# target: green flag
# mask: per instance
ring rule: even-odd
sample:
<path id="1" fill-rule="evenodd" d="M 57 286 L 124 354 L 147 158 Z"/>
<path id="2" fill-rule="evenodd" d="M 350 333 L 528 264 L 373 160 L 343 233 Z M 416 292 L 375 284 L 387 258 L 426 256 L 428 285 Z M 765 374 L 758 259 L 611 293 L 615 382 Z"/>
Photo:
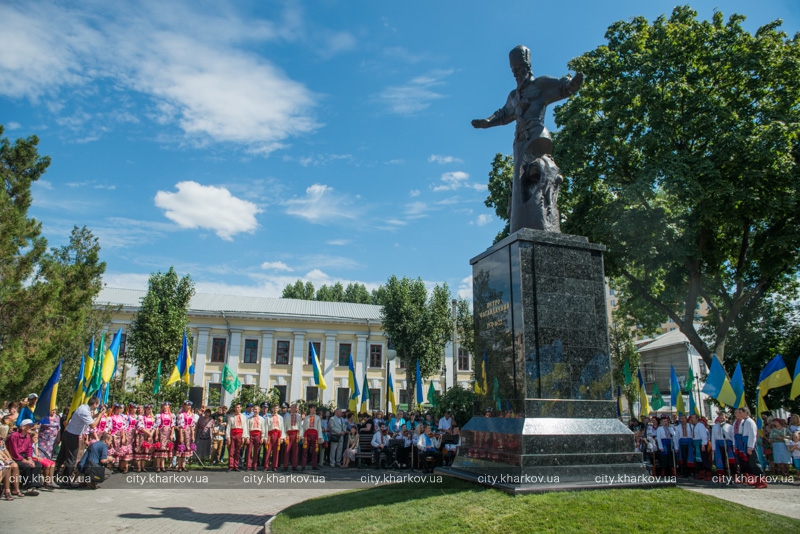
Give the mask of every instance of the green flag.
<path id="1" fill-rule="evenodd" d="M 235 392 L 241 385 L 237 375 L 236 376 L 226 363 L 223 368 L 222 383 L 222 387 L 230 394 L 234 394 Z"/>
<path id="2" fill-rule="evenodd" d="M 163 362 L 159 361 L 157 372 L 153 387 L 153 395 L 158 395 L 161 390 L 161 381 L 162 363 Z"/>
<path id="3" fill-rule="evenodd" d="M 653 383 L 653 391 L 652 398 L 650 404 L 652 410 L 656 411 L 661 408 L 665 405 L 664 400 L 656 383 Z"/>
<path id="4" fill-rule="evenodd" d="M 429 386 L 427 394 L 427 400 L 431 405 L 435 407 L 438 403 L 438 401 L 436 395 L 436 391 L 434 387 L 433 381 L 429 382 Z"/>
<path id="5" fill-rule="evenodd" d="M 499 381 L 497 377 L 494 377 L 493 384 L 493 392 L 492 396 L 497 405 L 497 409 L 502 411 L 502 403 L 501 401 Z"/>
<path id="6" fill-rule="evenodd" d="M 683 392 L 691 395 L 694 385 L 694 375 L 691 369 L 689 369 L 687 379 L 683 389 Z"/>
<path id="7" fill-rule="evenodd" d="M 629 362 L 627 359 L 624 364 L 622 372 L 623 374 L 624 379 L 624 383 L 626 386 L 632 382 L 632 376 L 630 367 Z"/>
<path id="8" fill-rule="evenodd" d="M 88 388 L 87 394 L 91 396 L 97 394 L 101 388 L 102 384 L 102 371 L 105 352 L 104 343 L 104 333 L 101 338 L 97 352 L 94 359 L 94 364 L 92 376 Z"/>

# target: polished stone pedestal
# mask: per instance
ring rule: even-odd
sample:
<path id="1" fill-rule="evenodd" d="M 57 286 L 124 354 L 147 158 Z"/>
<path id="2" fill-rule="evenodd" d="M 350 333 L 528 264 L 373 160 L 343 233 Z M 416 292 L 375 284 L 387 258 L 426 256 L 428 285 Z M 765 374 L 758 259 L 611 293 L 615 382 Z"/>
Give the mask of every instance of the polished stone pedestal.
<path id="1" fill-rule="evenodd" d="M 452 469 L 442 471 L 515 492 L 547 487 L 551 490 L 617 486 L 651 486 L 640 452 L 635 454 L 633 434 L 618 418 L 613 397 L 608 337 L 602 245 L 590 244 L 586 238 L 524 228 L 472 259 L 475 330 L 475 378 L 483 390 L 473 418 L 462 429 L 462 445 Z"/>

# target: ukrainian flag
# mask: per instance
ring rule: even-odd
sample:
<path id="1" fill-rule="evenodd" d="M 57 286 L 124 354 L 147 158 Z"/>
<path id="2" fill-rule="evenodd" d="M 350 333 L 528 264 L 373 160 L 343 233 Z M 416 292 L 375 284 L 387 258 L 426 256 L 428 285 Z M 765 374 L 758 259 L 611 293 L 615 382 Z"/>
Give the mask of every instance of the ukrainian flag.
<path id="1" fill-rule="evenodd" d="M 315 383 L 321 390 L 325 390 L 327 386 L 321 371 L 319 361 L 313 343 L 310 342 L 309 344 L 312 355 L 313 376 L 314 376 Z"/>
<path id="2" fill-rule="evenodd" d="M 191 356 L 188 349 L 188 343 L 185 331 L 184 330 L 182 346 L 179 356 L 169 380 L 166 385 L 170 385 L 175 382 L 183 381 L 190 385 L 190 380 Z"/>
<path id="3" fill-rule="evenodd" d="M 423 386 L 422 381 L 420 363 L 418 359 L 416 362 L 416 398 L 417 404 L 422 405 L 424 401 L 423 392 Z M 484 384 L 485 382 L 485 373 L 484 375 Z"/>
<path id="4" fill-rule="evenodd" d="M 84 394 L 82 385 L 84 376 L 86 361 L 86 355 L 82 356 L 80 369 L 78 373 L 73 396 L 67 418 L 69 418 L 74 411 L 82 404 Z"/>
<path id="5" fill-rule="evenodd" d="M 671 390 L 671 405 L 675 407 L 679 415 L 686 415 L 683 397 L 679 382 L 673 366 L 671 366 L 670 388 Z"/>
<path id="6" fill-rule="evenodd" d="M 760 396 L 766 396 L 771 388 L 778 387 L 792 383 L 792 379 L 780 354 L 777 354 L 767 365 L 762 371 L 759 377 L 759 382 L 757 387 L 760 391 Z"/>
<path id="7" fill-rule="evenodd" d="M 361 406 L 361 412 L 363 413 L 367 412 L 368 406 L 368 402 L 371 398 L 370 392 L 368 386 L 367 377 L 365 373 L 362 389 Z"/>
<path id="8" fill-rule="evenodd" d="M 45 418 L 49 417 L 50 411 L 56 407 L 56 402 L 58 389 L 63 361 L 62 359 L 45 385 L 38 399 L 33 413 L 34 417 L 34 421 L 40 421 Z"/>
<path id="9" fill-rule="evenodd" d="M 733 407 L 736 408 L 740 408 L 746 406 L 746 402 L 744 392 L 743 374 L 740 361 L 738 363 L 730 382 L 733 389 L 736 395 L 736 402 Z"/>
<path id="10" fill-rule="evenodd" d="M 701 415 L 697 406 L 695 402 L 693 393 L 690 393 L 690 403 L 689 414 L 692 415 L 697 415 L 699 418 Z"/>
<path id="11" fill-rule="evenodd" d="M 349 359 L 349 369 L 348 380 L 349 386 L 351 393 L 348 405 L 348 409 L 352 412 L 357 412 L 358 406 L 358 401 L 360 394 L 356 380 L 352 354 L 350 354 Z"/>
<path id="12" fill-rule="evenodd" d="M 800 357 L 798 357 L 797 362 L 795 366 L 794 376 L 790 395 L 790 399 L 793 400 L 800 396 Z"/>
<path id="13" fill-rule="evenodd" d="M 122 335 L 122 328 L 120 327 L 114 337 L 108 349 L 106 350 L 102 368 L 102 381 L 106 383 L 110 382 L 116 371 L 118 357 Z"/>
<path id="14" fill-rule="evenodd" d="M 392 374 L 393 373 L 389 372 L 388 377 L 388 399 L 392 406 L 392 411 L 397 412 L 397 400 L 394 385 Z"/>
<path id="15" fill-rule="evenodd" d="M 717 400 L 724 405 L 735 406 L 737 399 L 737 395 L 730 382 L 723 367 L 715 355 L 712 355 L 712 364 L 702 392 Z"/>
<path id="16" fill-rule="evenodd" d="M 617 396 L 617 410 L 618 414 L 617 415 L 618 417 L 622 417 L 623 410 L 622 397 L 621 386 L 618 385 Z"/>
<path id="17" fill-rule="evenodd" d="M 85 394 L 88 389 L 92 377 L 95 360 L 95 342 L 93 336 L 90 343 L 89 351 L 88 355 L 89 357 L 87 361 L 82 374 L 83 378 L 84 397 L 86 396 Z"/>
<path id="18" fill-rule="evenodd" d="M 640 405 L 640 418 L 643 416 L 649 415 L 650 409 L 645 383 L 642 376 L 640 367 L 637 373 L 639 385 Z"/>

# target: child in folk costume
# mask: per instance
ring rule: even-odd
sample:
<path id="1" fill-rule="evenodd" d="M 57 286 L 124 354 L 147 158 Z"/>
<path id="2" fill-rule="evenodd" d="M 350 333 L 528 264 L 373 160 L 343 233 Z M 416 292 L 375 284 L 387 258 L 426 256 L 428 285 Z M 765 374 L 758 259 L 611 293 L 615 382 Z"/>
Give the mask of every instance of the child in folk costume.
<path id="1" fill-rule="evenodd" d="M 279 406 L 276 404 L 272 406 L 272 414 L 266 418 L 266 427 L 268 434 L 268 440 L 267 451 L 265 457 L 265 470 L 271 469 L 273 472 L 277 471 L 280 455 L 280 444 L 286 439 L 286 435 L 284 427 L 284 419 L 279 413 Z"/>
<path id="2" fill-rule="evenodd" d="M 134 446 L 134 460 L 136 463 L 136 471 L 141 472 L 144 468 L 144 463 L 150 460 L 152 457 L 154 446 L 154 436 L 156 432 L 156 419 L 152 412 L 152 405 L 148 404 L 144 406 L 144 413 L 137 419 Z"/>
<path id="3" fill-rule="evenodd" d="M 322 433 L 321 417 L 316 414 L 316 406 L 312 404 L 309 407 L 309 413 L 303 420 L 301 432 L 301 439 L 303 443 L 302 459 L 301 464 L 301 470 L 304 470 L 307 462 L 309 449 L 311 453 L 312 469 L 318 471 L 318 454 L 319 438 Z"/>
<path id="4" fill-rule="evenodd" d="M 193 453 L 196 449 L 195 440 L 195 420 L 192 408 L 193 403 L 187 399 L 183 404 L 182 410 L 177 416 L 178 437 L 177 454 L 177 471 L 187 471 L 185 464 L 186 459 L 192 457 Z"/>
<path id="5" fill-rule="evenodd" d="M 165 461 L 171 457 L 174 446 L 172 439 L 172 434 L 175 423 L 175 419 L 171 411 L 170 404 L 167 400 L 162 403 L 161 412 L 155 417 L 154 450 L 153 455 L 155 466 L 155 472 L 161 472 L 166 471 L 165 466 Z"/>
<path id="6" fill-rule="evenodd" d="M 135 436 L 138 418 L 136 414 L 137 406 L 133 402 L 127 404 L 126 412 L 123 416 L 123 425 L 124 443 L 118 451 L 119 463 L 119 468 L 121 473 L 127 473 L 129 464 L 134 458 L 134 448 Z"/>

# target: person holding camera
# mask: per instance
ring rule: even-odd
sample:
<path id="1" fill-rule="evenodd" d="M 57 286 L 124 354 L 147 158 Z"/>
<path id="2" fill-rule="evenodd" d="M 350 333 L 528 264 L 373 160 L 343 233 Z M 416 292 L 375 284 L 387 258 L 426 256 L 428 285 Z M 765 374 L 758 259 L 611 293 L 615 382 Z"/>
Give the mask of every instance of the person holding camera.
<path id="1" fill-rule="evenodd" d="M 96 417 L 92 415 L 93 411 L 100 403 L 99 397 L 92 396 L 87 403 L 79 406 L 72 415 L 66 428 L 63 433 L 61 448 L 63 452 L 63 457 L 59 453 L 59 460 L 63 460 L 63 477 L 69 477 L 71 483 L 74 483 L 73 473 L 77 460 L 77 456 L 81 437 L 85 434 L 86 430 L 96 428 L 100 421 L 105 415 L 105 408 L 100 409 Z"/>

